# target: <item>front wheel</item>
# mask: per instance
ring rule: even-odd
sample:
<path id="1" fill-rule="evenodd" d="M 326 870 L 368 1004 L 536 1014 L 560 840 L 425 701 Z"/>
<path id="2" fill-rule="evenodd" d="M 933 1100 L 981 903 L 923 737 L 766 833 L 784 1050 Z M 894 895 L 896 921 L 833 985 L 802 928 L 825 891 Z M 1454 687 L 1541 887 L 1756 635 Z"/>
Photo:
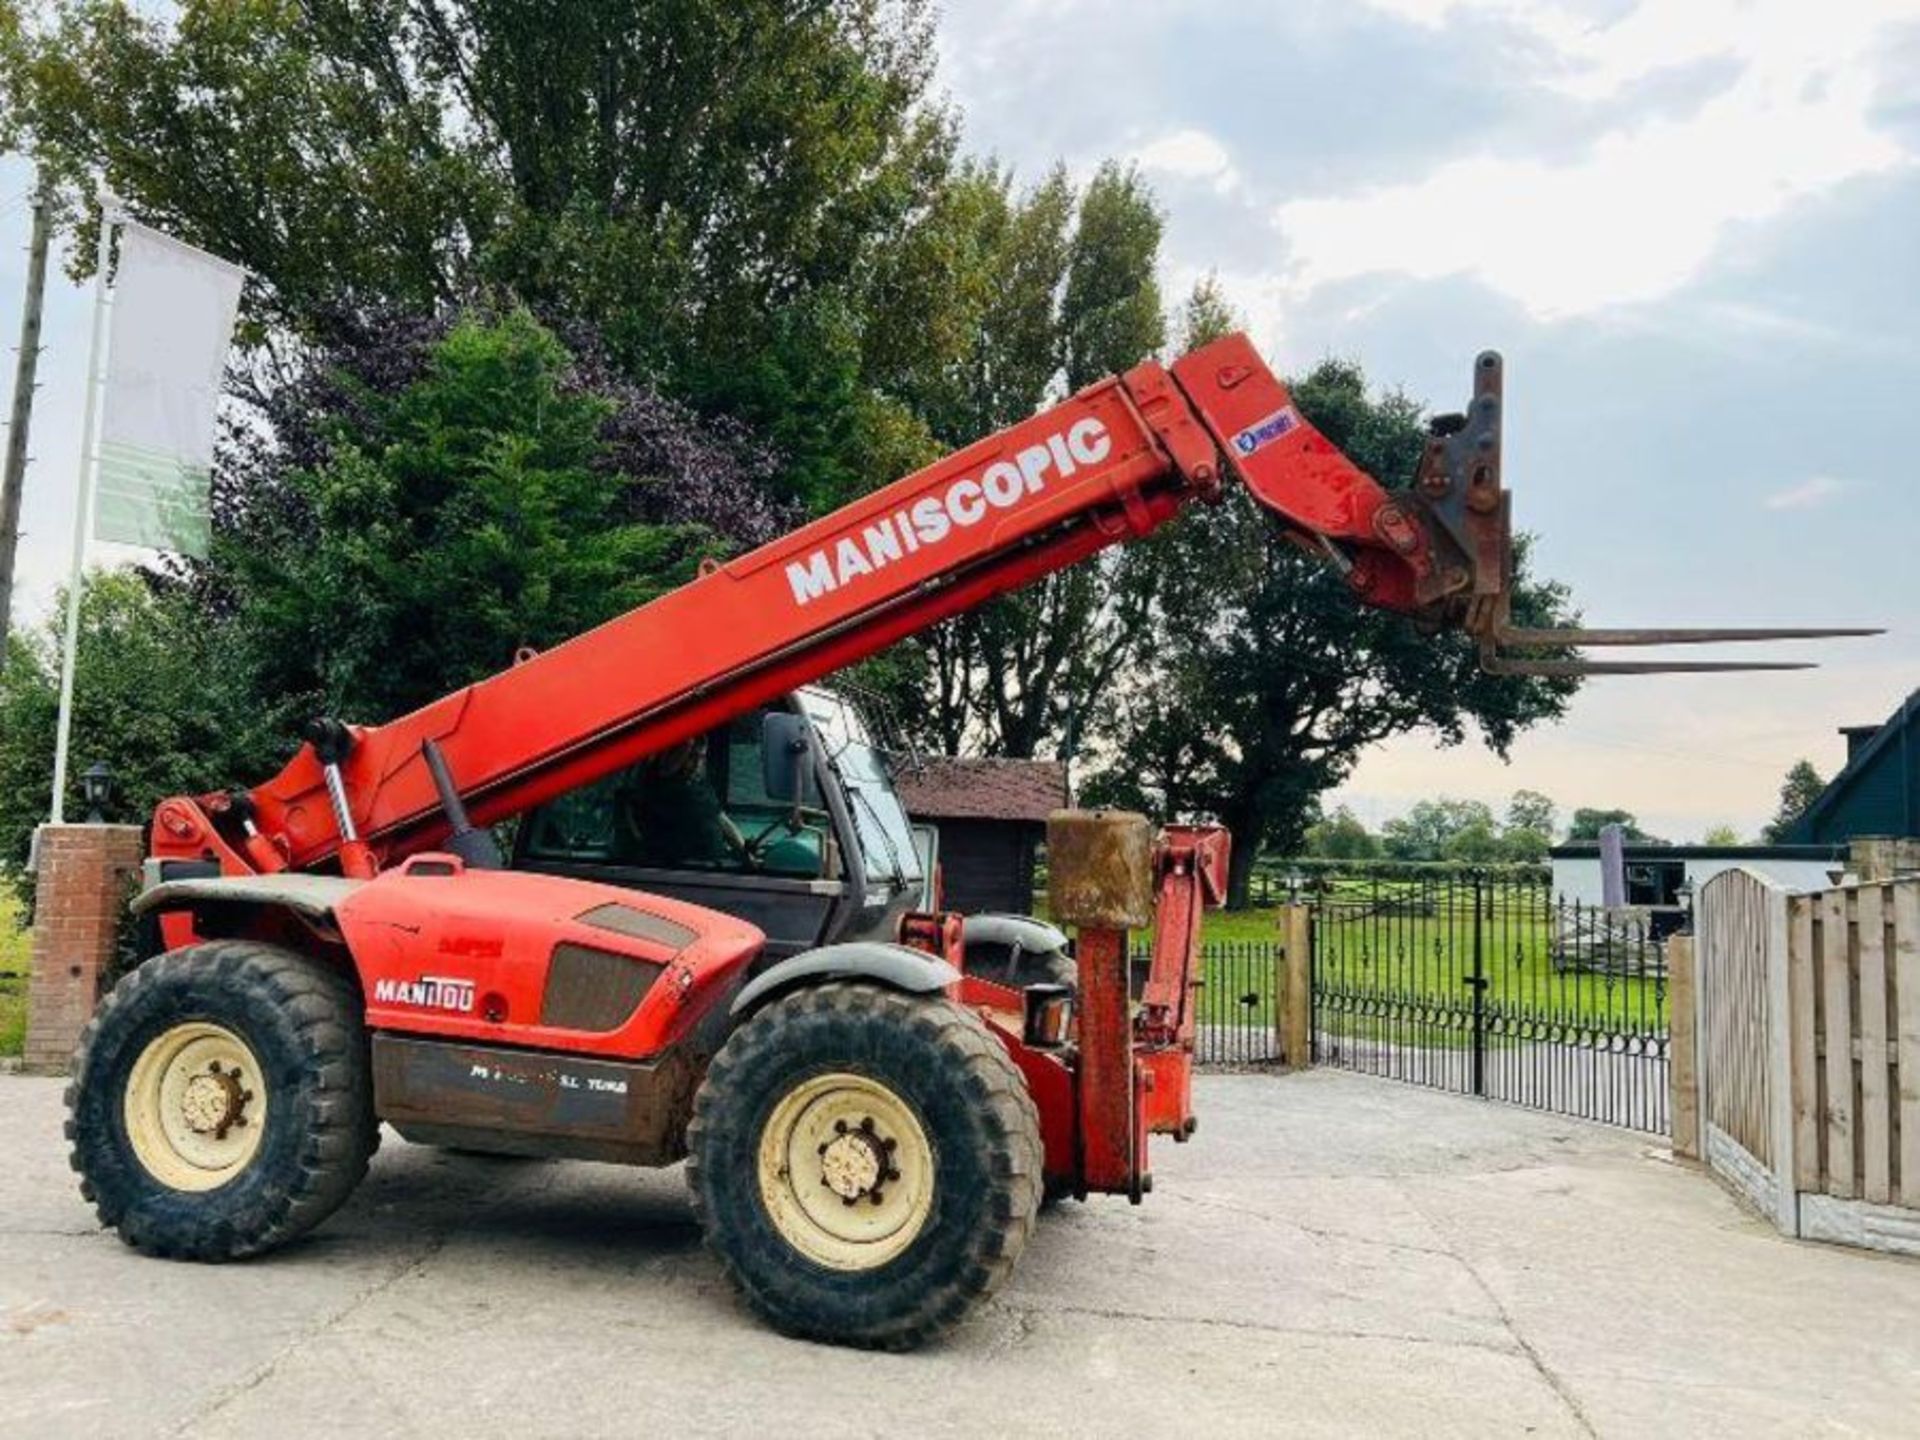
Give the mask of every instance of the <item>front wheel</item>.
<path id="1" fill-rule="evenodd" d="M 1016 1066 L 975 1015 L 938 997 L 918 997 L 855 982 L 807 988 L 773 1002 L 742 1024 L 715 1058 L 698 1095 L 689 1132 L 689 1182 L 710 1245 L 751 1307 L 780 1330 L 803 1337 L 888 1349 L 912 1349 L 948 1327 L 1003 1281 L 1026 1243 L 1041 1196 L 1042 1154 L 1037 1115 Z"/>
<path id="2" fill-rule="evenodd" d="M 101 1220 L 131 1245 L 150 1254 L 204 1260 L 239 1258 L 269 1250 L 316 1226 L 345 1200 L 364 1173 L 376 1141 L 367 1042 L 354 989 L 341 976 L 301 954 L 248 941 L 218 941 L 148 960 L 119 983 L 82 1034 L 66 1099 L 72 1163 Z"/>

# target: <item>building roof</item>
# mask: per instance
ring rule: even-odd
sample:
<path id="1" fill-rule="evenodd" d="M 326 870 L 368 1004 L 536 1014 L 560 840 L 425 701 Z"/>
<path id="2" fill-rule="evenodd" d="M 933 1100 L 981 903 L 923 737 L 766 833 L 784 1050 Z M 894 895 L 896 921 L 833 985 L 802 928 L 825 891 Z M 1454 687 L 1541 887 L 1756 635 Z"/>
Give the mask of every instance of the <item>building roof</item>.
<path id="1" fill-rule="evenodd" d="M 1623 858 L 1629 861 L 1665 860 L 1754 860 L 1758 859 L 1824 861 L 1845 858 L 1846 846 L 1831 844 L 1797 844 L 1715 845 L 1629 843 L 1623 847 Z M 1555 860 L 1599 860 L 1599 847 L 1595 841 L 1572 841 L 1549 848 L 1549 857 Z"/>
<path id="2" fill-rule="evenodd" d="M 1789 829 L 1785 838 L 1792 842 L 1840 842 L 1862 835 L 1913 835 L 1920 832 L 1920 779 L 1913 754 L 1920 738 L 1920 691 L 1915 692 L 1868 738 L 1859 738 L 1860 727 L 1844 727 L 1849 737 L 1849 761 Z"/>
<path id="3" fill-rule="evenodd" d="M 1065 764 L 1057 761 L 941 757 L 902 767 L 895 782 L 909 815 L 916 819 L 990 819 L 1043 823 L 1050 812 L 1067 804 L 1068 788 Z"/>

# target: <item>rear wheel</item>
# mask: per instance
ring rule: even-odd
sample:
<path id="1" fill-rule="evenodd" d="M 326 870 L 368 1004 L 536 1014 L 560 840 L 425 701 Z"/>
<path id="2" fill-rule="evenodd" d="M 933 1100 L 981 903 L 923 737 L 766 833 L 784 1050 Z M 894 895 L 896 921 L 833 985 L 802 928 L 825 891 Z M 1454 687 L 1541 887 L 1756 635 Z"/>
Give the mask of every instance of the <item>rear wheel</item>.
<path id="1" fill-rule="evenodd" d="M 967 974 L 992 983 L 1016 989 L 1039 983 L 1059 984 L 1077 990 L 1078 974 L 1076 959 L 1064 950 L 1024 951 L 1000 942 L 981 942 L 966 948 L 963 965 Z"/>
<path id="2" fill-rule="evenodd" d="M 863 984 L 839 983 L 810 988 L 775 1001 L 743 1023 L 716 1057 L 698 1095 L 689 1134 L 689 1179 L 708 1242 L 751 1307 L 776 1327 L 799 1336 L 888 1349 L 912 1349 L 951 1325 L 1004 1280 L 1027 1241 L 1041 1194 L 1042 1155 L 1037 1116 L 1017 1069 L 977 1016 L 938 997 L 917 997 Z"/>
<path id="3" fill-rule="evenodd" d="M 363 1175 L 376 1140 L 367 1045 L 356 994 L 342 977 L 300 954 L 248 941 L 220 941 L 184 949 L 146 962 L 118 984 L 82 1035 L 67 1096 L 72 1164 L 101 1220 L 136 1248 L 158 1255 L 216 1261 L 261 1253 L 306 1232 L 340 1206 Z"/>

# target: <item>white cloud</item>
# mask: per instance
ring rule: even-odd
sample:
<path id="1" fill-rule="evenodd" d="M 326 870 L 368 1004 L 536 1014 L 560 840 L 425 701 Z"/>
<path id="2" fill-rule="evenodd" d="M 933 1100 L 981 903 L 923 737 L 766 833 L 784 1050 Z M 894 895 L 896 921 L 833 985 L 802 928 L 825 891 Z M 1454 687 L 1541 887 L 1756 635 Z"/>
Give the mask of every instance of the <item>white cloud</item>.
<path id="1" fill-rule="evenodd" d="M 1817 507 L 1848 488 L 1844 481 L 1830 476 L 1816 476 L 1802 483 L 1768 495 L 1763 502 L 1765 508 L 1771 510 L 1796 510 Z"/>
<path id="2" fill-rule="evenodd" d="M 1740 63 L 1738 78 L 1690 115 L 1649 119 L 1613 130 L 1571 162 L 1491 154 L 1447 163 L 1419 182 L 1289 202 L 1273 212 L 1294 257 L 1290 281 L 1299 290 L 1359 275 L 1388 272 L 1425 278 L 1465 274 L 1514 299 L 1539 319 L 1581 314 L 1669 295 L 1703 270 L 1733 224 L 1774 218 L 1796 202 L 1854 178 L 1913 164 L 1916 158 L 1870 122 L 1876 52 L 1885 23 L 1920 11 L 1920 0 L 1836 0 L 1814 7 L 1797 0 L 1644 1 L 1611 27 L 1590 26 L 1561 7 L 1516 0 L 1368 0 L 1374 7 L 1420 23 L 1440 24 L 1460 10 L 1500 14 L 1528 31 L 1559 59 L 1540 85 L 1580 102 L 1603 98 L 1658 70 L 1724 54 Z"/>
<path id="3" fill-rule="evenodd" d="M 1187 128 L 1163 136 L 1138 149 L 1132 157 L 1144 170 L 1186 179 L 1210 182 L 1217 193 L 1228 194 L 1239 186 L 1241 178 L 1226 148 L 1217 138 L 1203 130 Z"/>

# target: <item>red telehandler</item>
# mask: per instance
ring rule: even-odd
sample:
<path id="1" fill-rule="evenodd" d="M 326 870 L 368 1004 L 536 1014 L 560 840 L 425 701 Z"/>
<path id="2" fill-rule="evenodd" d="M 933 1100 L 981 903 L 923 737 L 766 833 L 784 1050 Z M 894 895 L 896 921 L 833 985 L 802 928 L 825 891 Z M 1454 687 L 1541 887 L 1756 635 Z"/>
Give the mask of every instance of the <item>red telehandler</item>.
<path id="1" fill-rule="evenodd" d="M 1150 1133 L 1187 1136 L 1200 911 L 1223 898 L 1229 838 L 1216 826 L 1172 826 L 1156 840 L 1138 817 L 1062 812 L 1049 829 L 1054 917 L 1080 928 L 1069 978 L 1047 926 L 983 923 L 998 963 L 969 967 L 967 921 L 920 904 L 912 838 L 864 734 L 809 683 L 914 632 L 1158 526 L 1240 482 L 1297 542 L 1343 572 L 1357 600 L 1475 636 L 1489 668 L 1558 674 L 1745 668 L 1720 662 L 1588 663 L 1569 647 L 1810 636 L 1834 631 L 1526 631 L 1509 625 L 1509 502 L 1500 480 L 1501 361 L 1479 356 L 1469 409 L 1438 421 L 1412 490 L 1390 495 L 1315 432 L 1244 337 L 1111 378 L 564 644 L 381 726 L 317 719 L 286 769 L 251 790 L 166 799 L 154 812 L 147 887 L 135 902 L 164 944 L 117 985 L 81 1038 L 68 1097 L 73 1162 L 103 1222 L 149 1254 L 211 1260 L 257 1255 L 304 1233 L 342 1204 L 366 1170 L 382 1121 L 420 1143 L 659 1166 L 682 1159 L 709 1243 L 754 1311 L 790 1334 L 905 1349 L 947 1327 L 1010 1272 L 1046 1195 L 1145 1194 Z M 1124 932 L 1151 924 L 1155 950 L 1137 995 L 1128 982 Z M 505 866 L 488 826 L 521 816 L 514 868 Z M 1050 953 L 1033 973 L 1007 963 L 1023 944 Z"/>

